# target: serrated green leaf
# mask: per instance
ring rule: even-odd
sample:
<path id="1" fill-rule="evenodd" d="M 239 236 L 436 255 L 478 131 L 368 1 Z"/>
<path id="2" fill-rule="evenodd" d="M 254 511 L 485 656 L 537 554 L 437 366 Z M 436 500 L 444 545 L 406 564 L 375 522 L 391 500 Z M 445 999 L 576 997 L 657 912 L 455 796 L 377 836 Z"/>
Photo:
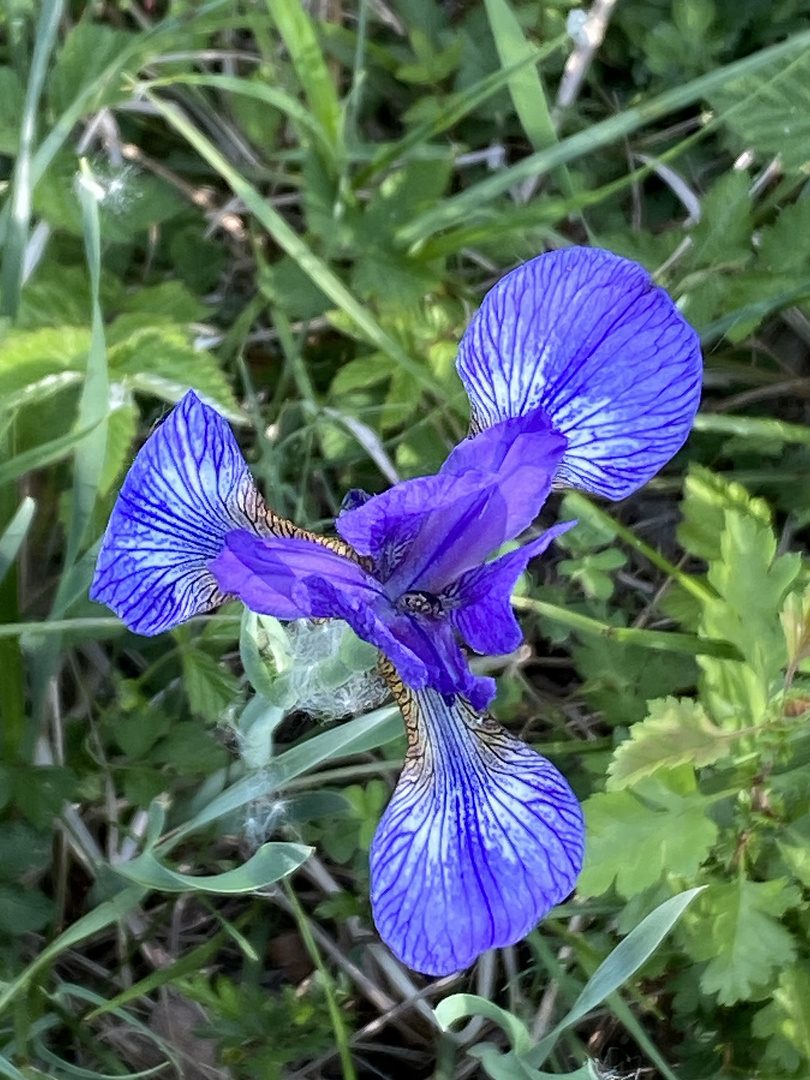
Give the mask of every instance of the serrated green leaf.
<path id="1" fill-rule="evenodd" d="M 693 466 L 688 473 L 684 485 L 684 496 L 681 506 L 683 518 L 677 533 L 679 543 L 691 554 L 710 563 L 720 559 L 720 539 L 724 525 L 724 514 L 727 509 L 737 510 L 764 525 L 771 525 L 771 514 L 767 504 L 763 499 L 752 497 L 743 486 L 735 482 L 731 482 L 703 467 Z"/>
<path id="2" fill-rule="evenodd" d="M 801 902 L 801 890 L 781 879 L 755 883 L 741 874 L 736 881 L 714 883 L 704 893 L 690 914 L 687 950 L 694 960 L 708 962 L 701 976 L 701 986 L 705 994 L 716 994 L 720 1005 L 731 1005 L 740 1000 L 756 999 L 769 983 L 774 972 L 793 961 L 796 951 L 796 942 L 790 933 L 778 920 L 788 910 Z"/>
<path id="3" fill-rule="evenodd" d="M 706 815 L 709 801 L 697 794 L 682 797 L 671 792 L 665 798 L 664 804 L 656 806 L 646 797 L 643 801 L 627 790 L 593 794 L 584 804 L 588 840 L 584 868 L 577 887 L 583 895 L 594 896 L 605 893 L 614 881 L 618 892 L 627 899 L 659 881 L 665 875 L 671 874 L 692 881 L 717 839 L 717 827 Z"/>
<path id="4" fill-rule="evenodd" d="M 234 702 L 239 692 L 239 681 L 235 676 L 207 654 L 197 649 L 189 648 L 182 651 L 182 664 L 184 681 L 191 711 L 203 717 L 211 723 L 221 720 L 225 712 Z"/>
<path id="5" fill-rule="evenodd" d="M 706 636 L 723 638 L 735 645 L 746 659 L 746 665 L 707 661 L 704 667 L 716 701 L 728 693 L 727 699 L 732 707 L 739 705 L 750 722 L 759 723 L 765 718 L 774 687 L 787 663 L 786 645 L 779 618 L 785 595 L 801 569 L 801 557 L 797 554 L 776 557 L 776 538 L 770 527 L 737 510 L 726 510 L 720 540 L 720 557 L 710 565 L 708 580 L 719 595 L 704 605 L 702 628 Z"/>
<path id="6" fill-rule="evenodd" d="M 721 113 L 725 113 L 725 122 L 738 139 L 740 148 L 754 148 L 760 155 L 779 156 L 783 170 L 794 172 L 800 170 L 810 158 L 810 51 L 805 47 L 797 46 L 793 52 L 759 71 L 743 75 L 708 93 L 708 101 Z"/>
<path id="7" fill-rule="evenodd" d="M 769 1040 L 764 1057 L 792 1074 L 796 1073 L 801 1064 L 810 1061 L 810 1012 L 807 1007 L 810 1000 L 810 967 L 805 964 L 791 964 L 780 973 L 778 985 L 767 1005 L 753 1017 L 752 1032 L 756 1038 Z"/>
<path id="8" fill-rule="evenodd" d="M 731 744 L 725 733 L 711 722 L 700 703 L 692 700 L 669 698 L 649 701 L 649 715 L 641 722 L 633 725 L 630 730 L 630 737 L 617 748 L 608 770 L 607 791 L 615 791 L 632 786 L 638 780 L 663 768 L 673 768 L 686 763 L 698 768 L 714 763 L 730 754 Z"/>
<path id="9" fill-rule="evenodd" d="M 239 411 L 231 389 L 214 356 L 205 350 L 196 349 L 189 340 L 188 327 L 181 325 L 164 324 L 157 326 L 141 327 L 109 347 L 109 359 L 111 376 L 133 387 L 144 389 L 151 384 L 154 393 L 161 384 L 165 389 L 161 397 L 171 389 L 174 401 L 189 388 L 194 388 L 199 393 L 217 403 L 230 419 L 235 414 L 242 424 L 245 418 Z"/>

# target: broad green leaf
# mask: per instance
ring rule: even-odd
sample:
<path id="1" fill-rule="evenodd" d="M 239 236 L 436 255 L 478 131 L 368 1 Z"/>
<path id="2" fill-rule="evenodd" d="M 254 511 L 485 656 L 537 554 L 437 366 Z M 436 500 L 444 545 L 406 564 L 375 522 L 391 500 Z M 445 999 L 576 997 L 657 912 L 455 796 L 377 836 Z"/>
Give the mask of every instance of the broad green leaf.
<path id="1" fill-rule="evenodd" d="M 107 25 L 82 19 L 71 28 L 60 45 L 56 62 L 49 78 L 47 90 L 50 105 L 58 113 L 68 108 L 83 89 L 96 85 L 107 68 L 133 44 L 134 35 L 130 32 L 113 28 Z M 119 92 L 122 98 L 127 92 L 122 86 Z"/>
<path id="2" fill-rule="evenodd" d="M 614 882 L 618 892 L 627 899 L 655 884 L 667 874 L 692 881 L 717 840 L 717 826 L 706 815 L 710 802 L 695 791 L 684 797 L 659 786 L 643 789 L 643 799 L 626 790 L 597 793 L 585 801 L 584 808 L 588 840 L 583 871 L 578 884 L 579 891 L 586 896 L 597 896 L 606 892 Z"/>
<path id="3" fill-rule="evenodd" d="M 54 902 L 38 889 L 13 883 L 0 883 L 0 931 L 12 938 L 29 933 L 43 930 L 54 916 Z"/>
<path id="4" fill-rule="evenodd" d="M 766 1062 L 770 1062 L 793 1075 L 797 1073 L 800 1067 L 810 1060 L 810 1013 L 807 1006 L 810 1001 L 810 967 L 804 963 L 790 965 L 780 973 L 778 985 L 766 1006 L 754 1016 L 751 1029 L 755 1037 L 769 1040 L 764 1055 Z"/>
<path id="5" fill-rule="evenodd" d="M 607 791 L 615 791 L 632 786 L 636 781 L 662 768 L 672 768 L 686 763 L 698 768 L 714 763 L 730 753 L 731 745 L 727 733 L 713 725 L 700 703 L 687 699 L 668 698 L 649 701 L 649 715 L 641 722 L 630 727 L 630 737 L 617 747 L 608 770 Z"/>
<path id="6" fill-rule="evenodd" d="M 31 496 L 26 496 L 0 538 L 0 581 L 2 581 L 15 559 L 28 531 L 36 509 L 36 502 Z"/>
<path id="7" fill-rule="evenodd" d="M 755 883 L 741 874 L 736 881 L 718 881 L 707 889 L 690 915 L 686 948 L 694 960 L 708 963 L 699 980 L 705 994 L 716 994 L 719 1003 L 728 1006 L 740 1000 L 756 999 L 769 984 L 774 973 L 795 959 L 796 941 L 779 920 L 785 912 L 801 903 L 801 891 L 782 879 Z"/>
<path id="8" fill-rule="evenodd" d="M 298 869 L 313 852 L 313 848 L 300 844 L 280 842 L 265 844 L 243 865 L 217 875 L 188 875 L 172 870 L 159 861 L 152 852 L 147 852 L 128 862 L 116 864 L 115 869 L 117 873 L 146 888 L 169 892 L 211 893 L 221 895 L 237 895 L 268 887 Z"/>
<path id="9" fill-rule="evenodd" d="M 187 648 L 181 652 L 184 683 L 191 711 L 203 717 L 210 722 L 221 721 L 227 709 L 234 704 L 239 692 L 239 679 L 209 655 L 195 648 Z"/>

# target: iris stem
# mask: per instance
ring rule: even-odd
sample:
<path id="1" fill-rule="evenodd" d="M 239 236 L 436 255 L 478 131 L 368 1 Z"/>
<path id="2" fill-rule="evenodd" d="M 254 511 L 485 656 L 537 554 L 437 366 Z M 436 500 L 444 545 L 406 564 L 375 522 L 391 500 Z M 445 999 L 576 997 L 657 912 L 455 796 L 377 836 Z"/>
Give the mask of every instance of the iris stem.
<path id="1" fill-rule="evenodd" d="M 615 626 L 547 602 L 531 598 L 514 596 L 511 601 L 518 610 L 529 611 L 583 634 L 608 638 L 624 644 L 634 645 L 659 651 L 671 652 L 697 656 L 704 655 L 723 659 L 742 660 L 742 656 L 734 645 L 725 641 L 676 632 L 664 632 L 628 627 Z"/>
<path id="2" fill-rule="evenodd" d="M 578 516 L 588 516 L 608 530 L 613 532 L 625 543 L 631 547 L 697 599 L 704 604 L 714 599 L 716 595 L 710 587 L 693 576 L 683 571 L 660 554 L 657 550 L 638 538 L 632 530 L 617 521 L 579 492 L 568 495 L 575 513 L 578 513 L 577 504 L 582 507 L 582 512 Z"/>

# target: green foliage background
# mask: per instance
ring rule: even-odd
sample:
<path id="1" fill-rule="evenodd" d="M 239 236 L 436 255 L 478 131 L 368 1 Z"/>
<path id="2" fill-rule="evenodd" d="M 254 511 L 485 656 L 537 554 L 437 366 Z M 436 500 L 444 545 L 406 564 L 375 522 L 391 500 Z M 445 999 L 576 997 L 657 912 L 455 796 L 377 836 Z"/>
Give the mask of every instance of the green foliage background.
<path id="1" fill-rule="evenodd" d="M 446 0 L 81 2 L 5 0 L 0 13 L 0 634 L 0 1076 L 374 1076 L 534 1078 L 546 1076 L 803 1077 L 810 1073 L 810 573 L 800 552 L 810 523 L 810 41 L 804 0 L 625 0 L 593 7 L 607 17 L 594 55 L 565 32 L 582 22 L 566 1 Z M 545 515 L 580 519 L 517 590 L 528 645 L 499 669 L 498 717 L 559 763 L 585 804 L 589 851 L 578 893 L 520 945 L 433 989 L 395 963 L 369 932 L 367 848 L 404 752 L 399 719 L 362 676 L 370 657 L 356 641 L 312 643 L 232 607 L 156 641 L 136 638 L 86 598 L 99 537 L 132 454 L 169 406 L 193 386 L 230 418 L 273 508 L 307 526 L 328 527 L 346 490 L 434 471 L 466 429 L 467 402 L 452 365 L 458 340 L 486 288 L 517 262 L 570 242 L 600 245 L 639 260 L 667 287 L 703 338 L 706 394 L 691 440 L 661 477 L 618 508 L 568 492 Z"/>

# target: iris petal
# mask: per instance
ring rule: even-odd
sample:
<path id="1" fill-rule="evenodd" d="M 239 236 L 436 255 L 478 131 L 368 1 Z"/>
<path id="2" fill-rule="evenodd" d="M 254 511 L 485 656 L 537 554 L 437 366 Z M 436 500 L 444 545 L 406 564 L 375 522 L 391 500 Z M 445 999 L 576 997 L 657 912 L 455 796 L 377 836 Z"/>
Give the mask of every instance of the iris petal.
<path id="1" fill-rule="evenodd" d="M 560 481 L 614 499 L 626 497 L 653 476 L 685 442 L 699 403 L 702 369 L 699 339 L 662 288 L 655 286 L 647 272 L 634 262 L 599 249 L 571 248 L 542 255 L 505 276 L 487 295 L 462 339 L 456 365 L 471 401 L 473 427 L 483 428 L 539 408 L 569 443 L 557 476 Z"/>
<path id="2" fill-rule="evenodd" d="M 575 796 L 554 766 L 490 720 L 481 718 L 459 697 L 450 704 L 432 689 L 399 696 L 409 733 L 410 747 L 401 778 L 375 835 L 370 854 L 372 908 L 380 936 L 409 967 L 429 975 L 444 975 L 470 965 L 483 951 L 519 941 L 572 890 L 581 867 L 583 852 L 583 821 Z"/>
<path id="3" fill-rule="evenodd" d="M 339 517 L 337 530 L 359 552 L 376 560 L 376 572 L 392 594 L 416 590 L 438 593 L 461 574 L 479 564 L 506 541 L 514 538 L 532 522 L 550 491 L 552 479 L 562 457 L 566 441 L 550 429 L 546 419 L 538 413 L 508 420 L 464 442 L 452 451 L 439 474 L 403 482 Z"/>
<path id="4" fill-rule="evenodd" d="M 190 391 L 144 444 L 125 479 L 102 542 L 90 594 L 92 599 L 107 604 L 131 630 L 144 635 L 158 634 L 218 605 L 224 598 L 206 564 L 222 547 L 227 532 L 238 527 L 269 534 L 272 518 L 254 486 L 233 434 L 222 417 Z"/>
<path id="5" fill-rule="evenodd" d="M 511 596 L 518 578 L 532 559 L 545 551 L 553 539 L 573 526 L 574 521 L 557 524 L 534 540 L 492 562 L 468 572 L 455 583 L 452 597 L 460 606 L 451 609 L 450 616 L 455 627 L 470 647 L 481 654 L 496 655 L 510 652 L 518 647 L 524 636 L 512 611 Z"/>

